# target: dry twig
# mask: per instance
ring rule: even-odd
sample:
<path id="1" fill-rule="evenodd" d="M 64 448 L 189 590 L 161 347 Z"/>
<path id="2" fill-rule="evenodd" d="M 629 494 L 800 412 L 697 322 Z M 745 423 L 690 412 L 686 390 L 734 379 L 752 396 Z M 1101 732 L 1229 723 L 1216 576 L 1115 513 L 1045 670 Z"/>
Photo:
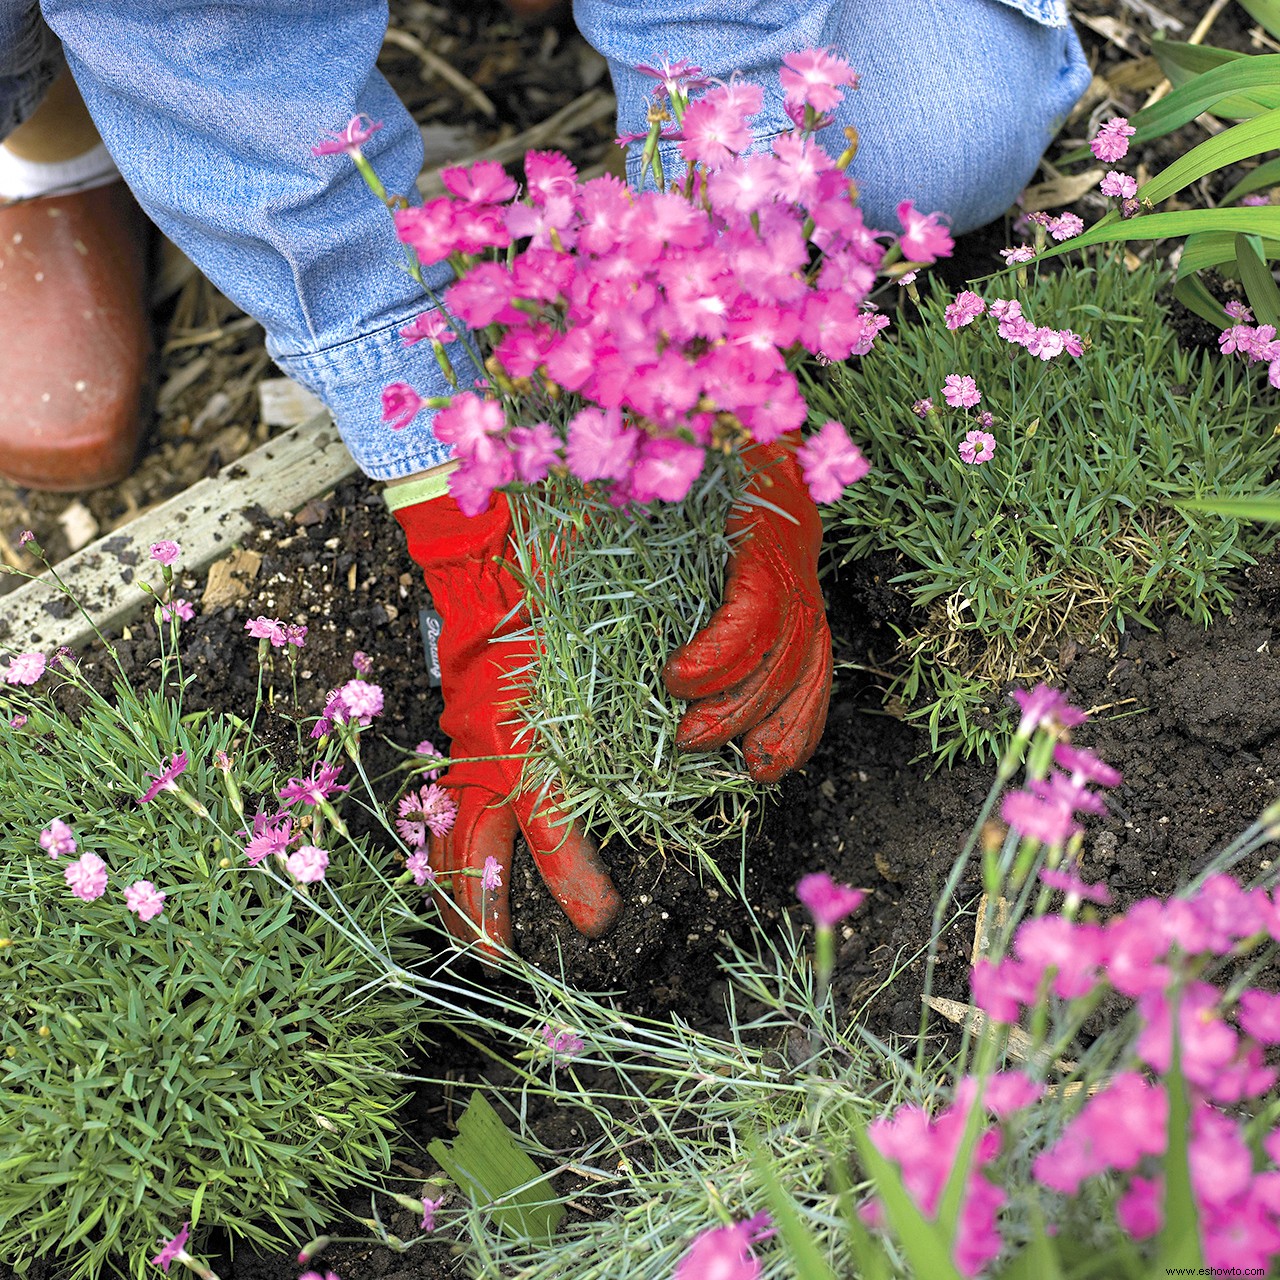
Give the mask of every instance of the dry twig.
<path id="1" fill-rule="evenodd" d="M 496 118 L 497 110 L 493 103 L 478 86 L 439 55 L 435 53 L 416 37 L 409 33 L 394 27 L 389 27 L 385 36 L 385 42 L 411 53 L 423 63 L 422 78 L 427 81 L 434 77 L 443 80 L 455 89 L 469 102 L 490 119 Z"/>

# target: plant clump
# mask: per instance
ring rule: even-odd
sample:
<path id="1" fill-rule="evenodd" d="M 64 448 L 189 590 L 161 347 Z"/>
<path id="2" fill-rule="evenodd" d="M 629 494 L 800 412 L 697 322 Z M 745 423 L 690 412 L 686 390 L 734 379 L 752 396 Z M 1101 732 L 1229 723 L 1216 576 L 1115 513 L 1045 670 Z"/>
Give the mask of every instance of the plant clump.
<path id="1" fill-rule="evenodd" d="M 521 535 L 514 542 L 530 604 L 530 633 L 541 658 L 531 671 L 525 712 L 538 744 L 526 767 L 526 786 L 560 788 L 570 812 L 607 836 L 614 835 L 638 850 L 704 855 L 729 838 L 743 835 L 762 802 L 764 787 L 751 779 L 736 744 L 717 750 L 678 750 L 675 735 L 685 704 L 654 679 L 669 654 L 704 627 L 720 594 L 731 541 L 724 528 L 740 485 L 720 467 L 681 504 L 619 509 L 570 478 L 549 481 L 542 491 L 513 498 Z M 555 564 L 555 573 L 536 574 L 537 564 Z"/>
<path id="2" fill-rule="evenodd" d="M 91 1280 L 106 1271 L 140 1278 L 153 1270 L 147 1261 L 181 1224 L 217 1223 L 235 1239 L 266 1245 L 305 1238 L 331 1217 L 335 1195 L 387 1167 L 406 1051 L 423 1038 L 420 1006 L 383 986 L 385 968 L 330 917 L 330 911 L 374 926 L 393 955 L 408 956 L 410 920 L 380 919 L 385 882 L 363 858 L 335 858 L 323 883 L 301 867 L 290 876 L 246 853 L 243 796 L 271 795 L 279 785 L 272 764 L 236 736 L 244 724 L 229 715 L 183 716 L 180 699 L 164 691 L 140 696 L 120 680 L 110 702 L 92 689 L 62 654 L 36 680 L 8 682 L 0 744 L 0 1070 L 0 1258 L 20 1267 L 43 1255 L 57 1257 L 64 1280 Z M 315 840 L 317 820 L 296 814 Z"/>
<path id="3" fill-rule="evenodd" d="M 940 758 L 989 754 L 1002 726 L 1001 695 L 1012 682 L 1056 678 L 1062 651 L 1076 644 L 1114 644 L 1128 625 L 1152 626 L 1159 611 L 1174 610 L 1205 625 L 1231 601 L 1230 574 L 1251 562 L 1266 537 L 1239 521 L 1190 510 L 1181 500 L 1262 495 L 1278 450 L 1253 379 L 1230 363 L 1180 350 L 1156 292 L 1156 269 L 1128 270 L 1118 256 L 1016 286 L 1007 278 L 951 301 L 938 285 L 868 360 L 835 366 L 809 390 L 812 413 L 844 412 L 874 470 L 842 499 L 829 522 L 844 562 L 877 551 L 895 553 L 903 569 L 897 577 L 915 609 L 911 625 L 900 634 L 893 693 L 907 705 L 907 719 L 926 725 Z"/>

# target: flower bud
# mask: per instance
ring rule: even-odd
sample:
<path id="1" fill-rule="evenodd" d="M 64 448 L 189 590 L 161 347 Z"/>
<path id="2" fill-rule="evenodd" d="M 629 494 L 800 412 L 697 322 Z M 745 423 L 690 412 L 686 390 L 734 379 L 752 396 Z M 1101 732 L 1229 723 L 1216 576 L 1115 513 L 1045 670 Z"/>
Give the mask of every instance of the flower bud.
<path id="1" fill-rule="evenodd" d="M 299 1252 L 297 1260 L 299 1265 L 304 1265 L 310 1262 L 328 1247 L 332 1238 L 326 1235 L 321 1235 L 312 1240 Z"/>

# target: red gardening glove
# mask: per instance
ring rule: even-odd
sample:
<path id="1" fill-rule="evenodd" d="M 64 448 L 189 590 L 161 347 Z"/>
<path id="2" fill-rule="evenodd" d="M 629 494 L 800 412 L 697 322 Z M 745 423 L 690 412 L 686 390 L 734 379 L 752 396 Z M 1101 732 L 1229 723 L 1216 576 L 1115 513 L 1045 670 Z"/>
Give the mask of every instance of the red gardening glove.
<path id="1" fill-rule="evenodd" d="M 662 671 L 667 690 L 693 703 L 682 717 L 675 741 L 685 750 L 712 750 L 741 735 L 749 772 L 756 781 L 773 782 L 812 757 L 825 726 L 832 681 L 831 639 L 817 577 L 822 523 L 793 454 L 800 439 L 793 434 L 770 444 L 752 446 L 747 461 L 759 469 L 747 488 L 788 515 L 784 516 L 761 506 L 735 507 L 727 525 L 728 533 L 742 536 L 731 554 L 723 601 L 702 631 L 672 654 Z"/>
<path id="2" fill-rule="evenodd" d="M 505 498 L 496 494 L 485 513 L 467 518 L 448 495 L 399 509 L 394 513 L 407 534 L 409 555 L 421 567 L 435 608 L 444 620 L 437 645 L 445 707 L 440 727 L 451 738 L 451 757 L 527 755 L 530 736 L 515 704 L 521 699 L 519 673 L 536 655 L 529 640 L 501 640 L 528 623 L 521 588 L 504 563 L 512 524 Z M 440 903 L 447 927 L 462 944 L 474 943 L 477 935 L 469 921 L 482 926 L 489 938 L 512 942 L 508 890 L 515 835 L 522 831 L 545 883 L 574 925 L 587 936 L 599 936 L 613 923 L 622 902 L 592 843 L 577 825 L 558 821 L 557 798 L 532 793 L 515 795 L 522 777 L 522 758 L 465 762 L 450 766 L 441 784 L 453 791 L 459 807 L 455 824 L 447 836 L 430 838 L 428 859 L 458 909 Z M 479 875 L 453 874 L 470 869 L 480 873 L 491 856 L 501 868 L 501 886 L 484 892 Z"/>

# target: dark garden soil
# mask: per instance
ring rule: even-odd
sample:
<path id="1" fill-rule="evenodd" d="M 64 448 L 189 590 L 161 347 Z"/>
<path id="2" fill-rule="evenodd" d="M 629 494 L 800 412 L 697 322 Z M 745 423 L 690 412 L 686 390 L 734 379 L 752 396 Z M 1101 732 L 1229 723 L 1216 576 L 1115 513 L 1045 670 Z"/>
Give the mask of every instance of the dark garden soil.
<path id="1" fill-rule="evenodd" d="M 797 877 L 817 868 L 870 891 L 869 901 L 844 929 L 836 980 L 841 999 L 854 1010 L 897 968 L 898 975 L 866 1015 L 876 1032 L 911 1035 L 918 1026 L 925 943 L 935 899 L 989 787 L 991 768 L 969 764 L 931 775 L 923 736 L 886 713 L 873 672 L 889 664 L 906 603 L 888 583 L 897 568 L 881 559 L 847 567 L 826 579 L 838 668 L 827 732 L 816 758 L 782 785 L 749 854 L 745 880 L 749 900 L 766 925 L 794 907 Z M 1268 558 L 1243 577 L 1234 610 L 1206 631 L 1174 618 L 1157 631 L 1130 633 L 1116 652 L 1099 651 L 1080 636 L 1061 656 L 1069 694 L 1094 717 L 1076 737 L 1124 772 L 1107 818 L 1094 822 L 1087 847 L 1087 877 L 1106 880 L 1121 906 L 1144 894 L 1170 892 L 1276 797 L 1280 766 L 1280 654 L 1280 559 Z M 196 676 L 187 696 L 190 709 L 252 707 L 257 687 L 255 644 L 244 635 L 244 619 L 263 614 L 309 625 L 294 707 L 286 664 L 277 656 L 275 709 L 263 728 L 285 761 L 295 749 L 290 717 L 316 715 L 328 690 L 352 676 L 352 652 L 372 654 L 387 710 L 365 742 L 372 776 L 400 760 L 395 750 L 438 735 L 439 695 L 427 686 L 418 621 L 421 581 L 375 485 L 354 479 L 286 519 L 261 519 L 249 546 L 264 558 L 238 602 L 200 611 L 181 633 L 184 670 Z M 521 853 L 510 885 L 518 949 L 544 968 L 564 965 L 579 986 L 619 989 L 624 1008 L 651 1014 L 674 1013 L 704 1029 L 724 1025 L 724 983 L 713 961 L 725 936 L 744 937 L 743 907 L 673 862 L 634 864 L 614 845 L 603 850 L 626 902 L 623 922 L 607 937 L 588 943 L 570 928 Z M 449 14 L 426 3 L 392 4 L 394 22 L 439 46 L 441 29 L 472 80 L 496 98 L 504 85 L 525 86 L 501 101 L 518 129 L 564 104 L 594 70 L 569 30 L 520 35 L 487 3 Z M 189 307 L 192 326 L 213 318 L 225 332 L 198 350 L 211 360 L 182 394 L 175 437 L 160 429 L 159 483 L 137 480 L 131 502 L 141 508 L 170 495 L 228 456 L 192 425 L 216 388 L 234 387 L 237 406 L 215 430 L 237 425 L 250 442 L 260 439 L 251 385 L 265 370 L 224 304 L 206 292 L 207 317 Z M 400 1256 L 379 1248 L 334 1245 L 316 1264 L 349 1280 L 427 1280 L 459 1273 L 447 1240 Z M 413 1179 L 432 1170 L 425 1143 L 450 1131 L 452 1099 L 426 1088 L 406 1108 L 399 1171 Z M 1152 6 L 1081 3 L 1083 15 L 1120 22 L 1128 51 L 1093 29 L 1082 32 L 1101 74 L 1144 52 Z M 19 528 L 34 527 L 45 546 L 58 548 L 60 498 L 0 491 L 0 550 L 8 559 Z M 224 1280 L 292 1280 L 299 1270 L 292 1257 L 240 1254 L 210 1258 Z M 943 942 L 935 990 L 963 1000 L 973 930 L 963 924 Z M 155 680 L 156 629 L 144 619 L 116 644 L 128 677 L 139 686 Z M 990 271 L 992 249 L 1010 241 L 1000 227 L 962 242 L 956 280 Z M 473 1078 L 485 1070 L 472 1050 L 443 1044 L 423 1069 Z M 439 116 L 401 50 L 389 62 L 424 121 Z M 535 1118 L 535 1127 L 549 1148 L 577 1146 L 572 1117 L 552 1112 Z M 1248 47 L 1248 28 L 1228 6 L 1209 42 Z M 98 495 L 104 529 L 123 511 L 123 487 Z M 383 1219 L 400 1237 L 414 1239 L 417 1223 L 391 1205 Z M 1161 10 L 1185 23 L 1184 39 L 1200 16 L 1193 5 L 1163 4 Z M 455 119 L 492 141 L 492 126 L 459 108 Z M 180 594 L 199 602 L 204 582 L 186 578 Z M 36 1265 L 28 1280 L 57 1280 L 57 1270 Z M 361 1229 L 335 1218 L 334 1231 L 358 1235 Z M 189 438 L 192 458 L 179 466 L 174 458 Z M 347 1208 L 366 1215 L 367 1197 L 353 1197 Z"/>

